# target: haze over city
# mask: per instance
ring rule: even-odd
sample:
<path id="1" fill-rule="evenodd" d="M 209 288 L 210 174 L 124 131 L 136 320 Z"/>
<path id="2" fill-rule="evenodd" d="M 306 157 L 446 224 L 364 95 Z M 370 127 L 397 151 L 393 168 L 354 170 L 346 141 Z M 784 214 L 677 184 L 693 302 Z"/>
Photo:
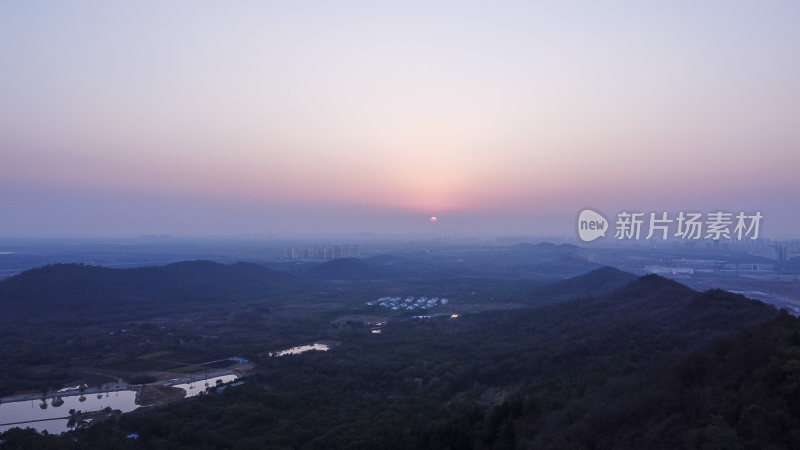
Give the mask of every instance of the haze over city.
<path id="1" fill-rule="evenodd" d="M 532 3 L 404 2 L 389 6 L 372 2 L 229 3 L 181 2 L 18 2 L 3 4 L 0 19 L 0 236 L 109 236 L 160 233 L 191 236 L 286 235 L 309 233 L 571 233 L 577 210 L 589 206 L 605 211 L 745 210 L 763 212 L 766 237 L 792 236 L 800 217 L 797 170 L 800 165 L 800 5 L 796 2 L 688 2 L 680 4 L 570 2 L 568 7 Z"/>

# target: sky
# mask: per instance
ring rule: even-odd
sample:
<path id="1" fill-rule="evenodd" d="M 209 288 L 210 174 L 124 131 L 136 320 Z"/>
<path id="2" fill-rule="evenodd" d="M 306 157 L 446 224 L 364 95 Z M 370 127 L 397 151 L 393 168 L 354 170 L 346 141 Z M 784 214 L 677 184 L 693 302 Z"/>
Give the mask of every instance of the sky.
<path id="1" fill-rule="evenodd" d="M 278 236 L 314 233 L 572 234 L 577 211 L 587 206 L 604 211 L 762 211 L 765 236 L 796 236 L 800 213 L 800 1 L 551 2 L 364 2 L 40 1 L 0 2 L 0 236 L 116 236 L 154 233 L 193 236 Z"/>

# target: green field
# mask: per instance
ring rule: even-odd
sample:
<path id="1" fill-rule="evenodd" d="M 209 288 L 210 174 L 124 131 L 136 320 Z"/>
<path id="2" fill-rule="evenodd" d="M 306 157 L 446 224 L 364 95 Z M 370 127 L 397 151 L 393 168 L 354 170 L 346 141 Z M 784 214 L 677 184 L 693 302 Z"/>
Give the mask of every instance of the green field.
<path id="1" fill-rule="evenodd" d="M 107 364 L 103 364 L 101 368 L 111 370 L 115 372 L 132 373 L 154 371 L 164 371 L 186 373 L 208 370 L 208 368 L 198 364 L 208 361 L 223 359 L 224 357 L 217 355 L 199 354 L 187 352 L 164 350 L 162 351 L 157 351 L 130 358 L 113 361 L 106 360 Z"/>

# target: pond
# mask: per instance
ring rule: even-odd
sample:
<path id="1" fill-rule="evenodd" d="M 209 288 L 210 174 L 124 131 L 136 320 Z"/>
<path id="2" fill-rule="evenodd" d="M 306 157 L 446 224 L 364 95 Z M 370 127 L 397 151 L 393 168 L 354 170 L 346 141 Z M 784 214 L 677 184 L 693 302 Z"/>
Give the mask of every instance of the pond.
<path id="1" fill-rule="evenodd" d="M 196 396 L 203 392 L 208 388 L 233 381 L 237 379 L 237 375 L 231 374 L 195 380 L 189 380 L 187 383 L 175 384 L 173 386 L 183 389 L 186 393 L 186 398 Z"/>
<path id="2" fill-rule="evenodd" d="M 132 411 L 138 407 L 135 402 L 136 391 L 131 390 L 123 390 L 110 392 L 75 395 L 60 397 L 63 403 L 58 402 L 59 397 L 49 398 L 44 402 L 40 399 L 5 403 L 0 404 L 0 433 L 14 427 L 29 427 L 41 432 L 45 430 L 52 434 L 57 434 L 68 430 L 69 409 L 73 409 L 85 412 L 99 411 L 107 407 L 124 412 Z M 46 404 L 46 408 L 41 407 Z"/>
<path id="3" fill-rule="evenodd" d="M 124 413 L 132 411 L 140 406 L 136 404 L 136 391 L 129 389 L 98 393 L 87 393 L 83 395 L 73 395 L 49 398 L 44 402 L 40 399 L 0 403 L 0 433 L 13 427 L 32 428 L 40 432 L 45 431 L 52 434 L 56 434 L 70 430 L 68 423 L 71 409 L 87 412 L 99 411 L 109 407 L 113 410 L 119 410 Z M 186 393 L 186 397 L 195 397 L 208 388 L 236 380 L 237 376 L 233 374 L 226 374 L 212 377 L 188 377 L 174 380 L 166 384 L 183 389 Z"/>
<path id="4" fill-rule="evenodd" d="M 329 345 L 321 343 L 315 343 L 308 345 L 303 345 L 289 348 L 281 351 L 269 353 L 269 356 L 281 356 L 294 354 L 298 354 L 313 350 L 320 351 L 326 351 L 330 349 Z"/>

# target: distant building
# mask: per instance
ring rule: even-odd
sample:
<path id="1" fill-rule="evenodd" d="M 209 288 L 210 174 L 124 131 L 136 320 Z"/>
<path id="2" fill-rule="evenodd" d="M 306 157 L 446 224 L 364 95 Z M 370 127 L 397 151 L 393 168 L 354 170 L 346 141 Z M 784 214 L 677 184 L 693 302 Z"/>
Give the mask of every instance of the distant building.
<path id="1" fill-rule="evenodd" d="M 659 274 L 659 275 L 664 274 L 678 275 L 679 274 L 694 274 L 694 269 L 690 267 L 675 267 L 653 266 L 646 266 L 644 270 L 648 273 Z"/>
<path id="2" fill-rule="evenodd" d="M 774 259 L 778 261 L 788 261 L 790 252 L 789 247 L 784 245 L 774 245 Z"/>
<path id="3" fill-rule="evenodd" d="M 339 258 L 360 257 L 360 250 L 358 244 L 340 244 L 338 245 L 332 245 L 308 247 L 291 247 L 287 249 L 285 255 L 286 259 L 300 260 L 309 259 L 326 260 Z"/>
<path id="4" fill-rule="evenodd" d="M 724 267 L 725 270 L 743 271 L 771 271 L 775 269 L 775 264 L 767 263 L 753 262 L 755 263 L 735 263 L 725 264 Z"/>

